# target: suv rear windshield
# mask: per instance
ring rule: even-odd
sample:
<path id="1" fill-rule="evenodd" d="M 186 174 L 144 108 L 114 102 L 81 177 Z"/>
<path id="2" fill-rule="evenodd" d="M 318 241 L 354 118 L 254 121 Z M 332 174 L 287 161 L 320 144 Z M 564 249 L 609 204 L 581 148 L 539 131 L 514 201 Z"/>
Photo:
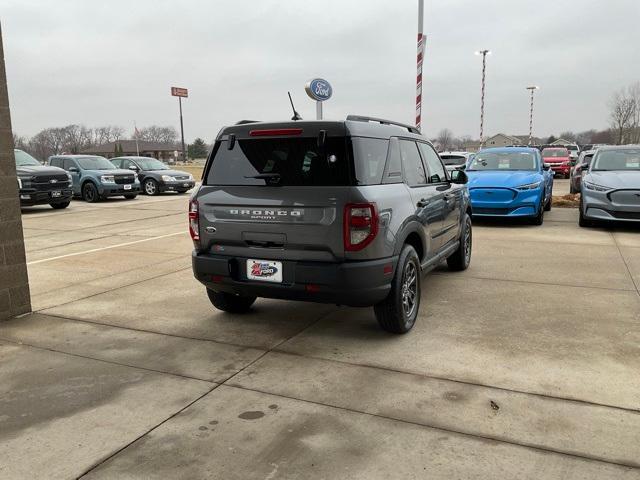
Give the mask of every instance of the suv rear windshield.
<path id="1" fill-rule="evenodd" d="M 230 151 L 227 140 L 219 142 L 215 151 L 212 164 L 209 170 L 206 185 L 232 186 L 346 186 L 352 183 L 349 165 L 350 161 L 345 137 L 326 138 L 324 147 L 318 147 L 318 137 L 288 137 L 284 138 L 252 139 L 238 139 Z"/>
<path id="2" fill-rule="evenodd" d="M 456 165 L 463 165 L 465 164 L 467 159 L 465 156 L 455 155 L 441 154 L 440 157 L 444 164 L 448 166 Z"/>

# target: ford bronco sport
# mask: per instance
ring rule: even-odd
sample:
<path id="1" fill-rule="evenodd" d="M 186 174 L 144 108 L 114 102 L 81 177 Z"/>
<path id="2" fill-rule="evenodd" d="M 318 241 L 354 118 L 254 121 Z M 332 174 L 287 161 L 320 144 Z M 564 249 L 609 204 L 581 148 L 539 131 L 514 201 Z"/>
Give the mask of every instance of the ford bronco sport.
<path id="1" fill-rule="evenodd" d="M 248 311 L 257 297 L 262 297 L 332 303 L 353 306 L 373 306 L 382 329 L 396 333 L 409 332 L 417 318 L 421 294 L 421 275 L 446 260 L 451 270 L 465 270 L 470 263 L 472 235 L 471 212 L 465 171 L 447 172 L 432 145 L 413 127 L 375 118 L 350 116 L 344 121 L 304 121 L 277 123 L 242 122 L 221 130 L 206 164 L 202 185 L 191 197 L 189 209 L 189 228 L 195 248 L 191 257 L 194 275 L 206 287 L 210 302 L 220 310 L 237 313 Z"/>

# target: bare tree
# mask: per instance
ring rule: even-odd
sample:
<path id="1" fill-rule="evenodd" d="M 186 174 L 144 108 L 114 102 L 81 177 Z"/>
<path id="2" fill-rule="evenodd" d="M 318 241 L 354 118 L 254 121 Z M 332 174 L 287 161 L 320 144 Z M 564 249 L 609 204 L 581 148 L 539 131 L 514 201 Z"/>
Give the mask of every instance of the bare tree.
<path id="1" fill-rule="evenodd" d="M 443 128 L 438 134 L 436 140 L 440 147 L 443 152 L 449 150 L 453 143 L 454 137 L 453 132 L 447 128 Z"/>
<path id="2" fill-rule="evenodd" d="M 559 138 L 561 138 L 571 142 L 575 142 L 576 140 L 576 135 L 574 132 L 570 131 L 565 131 L 561 133 Z"/>
<path id="3" fill-rule="evenodd" d="M 175 143 L 178 137 L 176 129 L 172 126 L 164 127 L 154 125 L 147 127 L 139 129 L 139 139 L 142 140 L 155 142 L 168 143 Z"/>
<path id="4" fill-rule="evenodd" d="M 628 89 L 623 88 L 613 94 L 609 103 L 610 109 L 610 115 L 611 127 L 615 134 L 615 142 L 618 144 L 623 144 L 627 142 L 633 129 L 634 118 L 637 107 L 635 99 L 629 94 Z"/>
<path id="5" fill-rule="evenodd" d="M 629 140 L 630 143 L 640 143 L 640 81 L 637 81 L 628 86 L 627 91 L 628 96 L 633 103 L 634 109 L 631 122 Z"/>
<path id="6" fill-rule="evenodd" d="M 62 128 L 64 132 L 64 142 L 63 147 L 64 151 L 74 154 L 80 153 L 85 149 L 91 147 L 93 143 L 93 131 L 90 129 L 82 125 L 77 125 L 73 124 Z"/>
<path id="7" fill-rule="evenodd" d="M 584 131 L 577 134 L 576 135 L 576 142 L 580 145 L 588 144 L 592 142 L 591 140 L 592 136 L 596 133 L 596 130 L 591 130 Z"/>
<path id="8" fill-rule="evenodd" d="M 105 126 L 97 127 L 94 130 L 94 144 L 99 145 L 120 140 L 124 135 L 125 129 L 119 126 L 113 125 L 109 125 Z"/>

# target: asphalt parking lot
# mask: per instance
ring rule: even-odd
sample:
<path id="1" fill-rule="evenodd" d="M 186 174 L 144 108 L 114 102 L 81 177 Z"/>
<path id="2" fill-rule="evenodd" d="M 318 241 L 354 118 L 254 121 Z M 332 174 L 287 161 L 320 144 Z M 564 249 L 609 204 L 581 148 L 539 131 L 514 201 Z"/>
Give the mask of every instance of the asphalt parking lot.
<path id="1" fill-rule="evenodd" d="M 239 317 L 215 311 L 190 271 L 191 242 L 186 229 L 187 195 L 86 204 L 75 200 L 65 212 L 36 207 L 22 212 L 34 313 L 0 325 L 0 478 L 218 478 L 223 479 L 328 478 L 560 478 L 565 479 L 640 478 L 640 229 L 579 229 L 576 209 L 552 209 L 542 227 L 493 221 L 474 225 L 474 254 L 469 270 L 457 274 L 440 268 L 424 278 L 420 318 L 410 334 L 393 337 L 379 329 L 372 310 L 258 299 L 253 313 Z"/>

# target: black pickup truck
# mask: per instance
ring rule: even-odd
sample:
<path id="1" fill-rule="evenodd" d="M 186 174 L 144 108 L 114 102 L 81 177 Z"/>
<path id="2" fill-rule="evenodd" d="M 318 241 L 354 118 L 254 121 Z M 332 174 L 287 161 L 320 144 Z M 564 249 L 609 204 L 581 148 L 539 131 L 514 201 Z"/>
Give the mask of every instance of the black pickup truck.
<path id="1" fill-rule="evenodd" d="M 14 149 L 21 206 L 28 206 L 48 204 L 55 209 L 64 209 L 70 204 L 73 192 L 70 175 L 64 170 L 56 167 L 44 166 L 29 154 L 19 149 Z"/>

